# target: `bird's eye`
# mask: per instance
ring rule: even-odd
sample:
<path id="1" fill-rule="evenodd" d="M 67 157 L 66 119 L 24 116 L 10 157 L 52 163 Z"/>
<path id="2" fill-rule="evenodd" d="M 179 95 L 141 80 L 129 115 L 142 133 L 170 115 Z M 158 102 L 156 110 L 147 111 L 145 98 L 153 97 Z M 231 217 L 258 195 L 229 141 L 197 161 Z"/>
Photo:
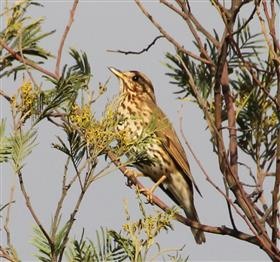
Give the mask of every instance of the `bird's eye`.
<path id="1" fill-rule="evenodd" d="M 135 83 L 136 82 L 139 80 L 139 76 L 135 75 L 134 75 L 132 79 Z"/>

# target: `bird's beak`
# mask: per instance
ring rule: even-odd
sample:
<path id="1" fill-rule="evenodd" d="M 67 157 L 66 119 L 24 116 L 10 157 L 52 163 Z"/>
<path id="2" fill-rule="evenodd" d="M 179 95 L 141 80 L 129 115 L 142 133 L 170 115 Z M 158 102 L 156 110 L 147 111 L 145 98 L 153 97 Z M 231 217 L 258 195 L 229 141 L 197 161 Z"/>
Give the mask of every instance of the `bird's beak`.
<path id="1" fill-rule="evenodd" d="M 109 70 L 116 76 L 120 79 L 124 79 L 125 76 L 124 75 L 121 71 L 113 67 L 108 67 Z"/>

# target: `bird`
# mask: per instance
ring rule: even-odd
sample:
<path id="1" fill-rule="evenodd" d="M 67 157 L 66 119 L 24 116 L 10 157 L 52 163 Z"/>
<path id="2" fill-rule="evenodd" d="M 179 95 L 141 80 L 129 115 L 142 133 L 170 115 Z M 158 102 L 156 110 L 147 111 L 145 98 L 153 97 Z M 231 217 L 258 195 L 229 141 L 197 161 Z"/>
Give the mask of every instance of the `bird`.
<path id="1" fill-rule="evenodd" d="M 118 78 L 120 83 L 119 100 L 116 111 L 122 120 L 117 125 L 117 131 L 124 130 L 129 134 L 132 139 L 136 139 L 140 137 L 144 130 L 148 127 L 150 122 L 154 119 L 159 127 L 154 133 L 148 144 L 145 144 L 145 151 L 151 161 L 136 162 L 134 167 L 140 171 L 145 176 L 150 177 L 155 184 L 152 187 L 149 191 L 151 195 L 158 186 L 182 209 L 187 217 L 192 220 L 200 223 L 194 203 L 194 187 L 200 192 L 192 176 L 186 154 L 173 127 L 167 117 L 157 104 L 152 81 L 143 73 L 135 70 L 129 71 L 122 71 L 113 67 L 109 67 L 109 70 Z M 204 231 L 191 227 L 192 233 L 197 244 L 201 244 L 206 241 Z"/>

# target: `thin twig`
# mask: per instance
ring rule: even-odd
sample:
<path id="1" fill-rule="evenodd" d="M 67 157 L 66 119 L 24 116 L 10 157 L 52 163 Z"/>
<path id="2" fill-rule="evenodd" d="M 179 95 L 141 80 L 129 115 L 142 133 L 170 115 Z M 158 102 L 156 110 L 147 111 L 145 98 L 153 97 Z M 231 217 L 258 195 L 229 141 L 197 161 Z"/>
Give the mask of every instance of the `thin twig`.
<path id="1" fill-rule="evenodd" d="M 186 22 L 198 45 L 202 56 L 206 58 L 212 65 L 213 63 L 213 62 L 211 58 L 208 54 L 199 36 L 190 19 L 186 12 L 185 13 L 181 11 L 169 1 L 164 0 L 160 0 L 161 4 L 162 3 L 169 8 L 182 17 Z"/>
<path id="2" fill-rule="evenodd" d="M 88 168 L 86 177 L 82 186 L 82 189 L 78 198 L 71 214 L 67 222 L 66 221 L 67 227 L 67 229 L 65 234 L 61 245 L 62 249 L 60 253 L 58 258 L 58 262 L 61 262 L 63 258 L 65 248 L 69 239 L 69 235 L 73 225 L 76 219 L 76 215 L 78 212 L 83 199 L 86 192 L 93 180 L 90 180 L 90 176 L 91 177 L 94 170 L 95 165 L 91 164 Z M 84 169 L 80 169 L 76 174 L 74 178 L 80 177 L 80 173 Z M 88 162 L 92 163 L 91 162 L 91 159 L 86 159 L 84 167 L 87 167 Z"/>
<path id="3" fill-rule="evenodd" d="M 26 71 L 31 81 L 34 85 L 34 86 L 39 87 L 36 82 L 30 71 L 28 66 L 27 65 L 26 60 L 23 53 L 22 44 L 22 31 L 20 31 L 19 36 L 19 41 L 18 46 L 20 54 L 22 58 L 24 67 L 25 67 L 25 71 Z"/>
<path id="4" fill-rule="evenodd" d="M 225 99 L 225 103 L 226 105 L 228 122 L 229 142 L 229 151 L 230 163 L 231 171 L 233 172 L 235 176 L 238 176 L 238 160 L 237 139 L 236 118 L 236 113 L 234 108 L 234 104 L 232 95 L 230 91 L 229 83 L 228 70 L 228 66 L 225 62 L 221 78 L 221 82 L 223 95 Z M 229 213 L 231 222 L 234 228 L 236 228 L 231 209 L 230 205 L 228 205 Z M 228 186 L 227 189 L 228 191 Z"/>
<path id="5" fill-rule="evenodd" d="M 7 239 L 7 244 L 9 248 L 12 248 L 11 235 L 9 228 L 10 220 L 11 209 L 11 205 L 9 204 L 16 202 L 12 199 L 14 199 L 15 191 L 16 180 L 14 180 L 12 185 L 10 189 L 9 201 L 7 210 L 5 220 L 4 229 L 6 233 Z M 2 208 L 1 209 L 2 211 Z"/>
<path id="6" fill-rule="evenodd" d="M 215 45 L 215 47 L 219 49 L 220 48 L 220 44 L 218 40 L 207 31 L 200 23 L 196 18 L 191 11 L 191 8 L 188 1 L 187 2 L 187 9 L 184 2 L 185 1 L 181 1 L 182 3 L 180 5 L 184 13 L 184 16 L 187 16 L 192 22 L 198 31 L 201 33 Z"/>
<path id="7" fill-rule="evenodd" d="M 66 185 L 66 179 L 68 171 L 68 166 L 70 161 L 70 157 L 68 157 L 66 163 L 64 167 L 64 173 L 62 181 L 62 186 L 60 199 L 58 200 L 56 209 L 54 215 L 51 230 L 51 237 L 52 241 L 55 241 L 55 238 L 59 224 L 60 213 L 62 208 L 62 205 L 69 189 L 70 189 L 71 185 Z"/>
<path id="8" fill-rule="evenodd" d="M 146 47 L 139 51 L 132 51 L 116 50 L 112 50 L 110 49 L 105 51 L 115 53 L 119 53 L 127 55 L 134 54 L 134 55 L 138 55 L 148 51 L 156 42 L 158 39 L 163 38 L 165 37 L 162 35 L 155 37 L 155 39 Z"/>
<path id="9" fill-rule="evenodd" d="M 14 262 L 19 262 L 17 261 L 10 256 L 8 251 L 5 249 L 0 245 L 0 258 L 3 258 L 7 260 L 7 261 Z"/>
<path id="10" fill-rule="evenodd" d="M 33 208 L 31 203 L 30 198 L 28 195 L 26 190 L 25 187 L 22 174 L 21 171 L 18 171 L 17 174 L 21 190 L 23 194 L 26 204 L 27 207 L 29 211 L 37 225 L 40 229 L 44 235 L 48 242 L 52 250 L 53 246 L 53 243 L 49 235 L 45 229 L 42 225 Z"/>
<path id="11" fill-rule="evenodd" d="M 72 227 L 76 219 L 76 215 L 78 211 L 81 204 L 83 198 L 85 194 L 85 190 L 81 191 L 79 196 L 78 200 L 77 200 L 72 213 L 71 212 L 70 217 L 67 222 L 68 226 L 68 228 L 61 245 L 62 249 L 59 256 L 58 261 L 59 262 L 61 262 L 63 258 L 65 247 L 66 249 L 66 245 L 69 239 L 69 234 Z"/>
<path id="12" fill-rule="evenodd" d="M 11 201 L 7 203 L 2 206 L 1 205 L 0 212 L 1 212 L 6 208 L 12 204 L 16 203 L 15 202 L 15 200 Z"/>
<path id="13" fill-rule="evenodd" d="M 251 75 L 254 81 L 257 85 L 263 92 L 266 96 L 270 98 L 270 100 L 276 105 L 277 109 L 280 105 L 278 102 L 269 92 L 262 84 L 258 78 L 257 79 L 256 73 L 253 69 L 250 62 L 246 61 L 243 56 L 239 47 L 235 40 L 231 37 L 228 39 L 231 41 L 229 41 L 232 47 L 232 50 L 235 52 L 242 62 L 242 63 Z"/>
<path id="14" fill-rule="evenodd" d="M 174 39 L 170 34 L 165 31 L 162 27 L 151 15 L 145 8 L 141 3 L 140 0 L 134 0 L 137 5 L 143 13 L 154 25 L 166 39 L 170 42 L 180 51 L 188 55 L 193 58 L 206 64 L 211 64 L 208 60 L 201 57 L 187 50 Z"/>
<path id="15" fill-rule="evenodd" d="M 245 223 L 246 223 L 253 233 L 256 232 L 250 224 L 250 222 L 238 209 L 234 204 L 232 200 L 214 183 L 208 174 L 206 170 L 203 166 L 201 162 L 196 155 L 193 150 L 186 138 L 185 133 L 184 135 L 183 128 L 182 124 L 183 120 L 181 115 L 179 120 L 180 126 L 180 132 L 184 141 L 184 142 L 188 148 L 188 149 L 198 165 L 205 177 L 207 182 L 208 182 L 225 198 L 228 204 L 234 208 L 236 212 L 240 217 L 244 219 Z"/>
<path id="16" fill-rule="evenodd" d="M 4 92 L 5 91 L 0 90 L 0 95 L 3 96 L 10 104 L 12 102 L 12 98 Z"/>
<path id="17" fill-rule="evenodd" d="M 269 14 L 268 8 L 266 0 L 263 0 L 262 3 L 264 12 L 266 17 L 266 21 L 269 29 L 269 36 L 264 23 L 264 19 L 260 16 L 260 6 L 258 6 L 257 12 L 261 26 L 263 34 L 266 40 L 269 50 L 269 55 L 272 57 L 276 71 L 277 87 L 276 95 L 275 95 L 277 102 L 278 106 L 276 106 L 276 110 L 279 115 L 280 109 L 280 55 L 279 57 L 280 48 L 279 39 L 277 38 L 275 26 L 275 20 L 276 14 L 275 9 L 274 0 L 271 0 L 270 9 L 271 17 Z M 277 240 L 279 236 L 279 204 L 278 202 L 280 182 L 280 129 L 278 129 L 277 137 L 276 154 L 276 163 L 275 180 L 272 195 L 272 223 L 273 225 L 272 230 L 272 234 L 271 238 L 273 243 L 277 246 Z M 277 249 L 274 250 L 277 251 Z"/>
<path id="18" fill-rule="evenodd" d="M 63 34 L 60 43 L 57 55 L 56 65 L 55 70 L 55 74 L 58 78 L 60 75 L 60 66 L 62 54 L 63 49 L 65 41 L 70 30 L 72 24 L 74 20 L 75 13 L 79 0 L 74 0 L 73 5 L 70 11 L 70 14 L 68 22 L 66 26 Z"/>
<path id="19" fill-rule="evenodd" d="M 254 17 L 255 14 L 257 9 L 256 6 L 257 5 L 255 5 L 253 10 L 249 17 L 236 31 L 232 33 L 232 35 L 239 34 L 249 23 Z"/>
<path id="20" fill-rule="evenodd" d="M 52 78 L 57 79 L 59 78 L 53 73 L 40 66 L 34 62 L 25 58 L 25 64 L 30 66 L 40 72 L 41 72 L 46 75 Z M 24 63 L 24 59 L 19 53 L 15 51 L 6 44 L 3 39 L 0 38 L 0 45 L 5 49 L 17 60 L 22 63 Z"/>

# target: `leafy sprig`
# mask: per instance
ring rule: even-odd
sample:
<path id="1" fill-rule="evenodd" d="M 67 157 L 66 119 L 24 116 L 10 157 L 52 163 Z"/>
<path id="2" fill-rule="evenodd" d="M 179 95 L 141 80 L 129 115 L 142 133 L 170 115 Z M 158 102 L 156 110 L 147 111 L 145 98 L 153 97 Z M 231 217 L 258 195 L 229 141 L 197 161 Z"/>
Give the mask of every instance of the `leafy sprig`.
<path id="1" fill-rule="evenodd" d="M 42 64 L 48 58 L 52 57 L 51 53 L 43 48 L 39 45 L 39 41 L 54 33 L 54 30 L 46 33 L 42 33 L 41 27 L 44 20 L 43 18 L 38 18 L 34 20 L 30 17 L 26 15 L 26 11 L 32 6 L 40 6 L 42 5 L 34 1 L 25 0 L 14 4 L 11 9 L 3 13 L 7 18 L 7 22 L 5 27 L 0 33 L 1 40 L 5 42 L 8 46 L 14 49 L 17 54 L 22 54 L 24 58 L 32 61 L 38 64 Z M 1 56 L 0 65 L 0 78 L 14 74 L 14 78 L 16 78 L 18 72 L 25 69 L 25 65 L 17 63 L 15 57 L 4 49 L 1 45 L 0 48 L 0 58 Z M 38 60 L 31 60 L 35 58 Z"/>

